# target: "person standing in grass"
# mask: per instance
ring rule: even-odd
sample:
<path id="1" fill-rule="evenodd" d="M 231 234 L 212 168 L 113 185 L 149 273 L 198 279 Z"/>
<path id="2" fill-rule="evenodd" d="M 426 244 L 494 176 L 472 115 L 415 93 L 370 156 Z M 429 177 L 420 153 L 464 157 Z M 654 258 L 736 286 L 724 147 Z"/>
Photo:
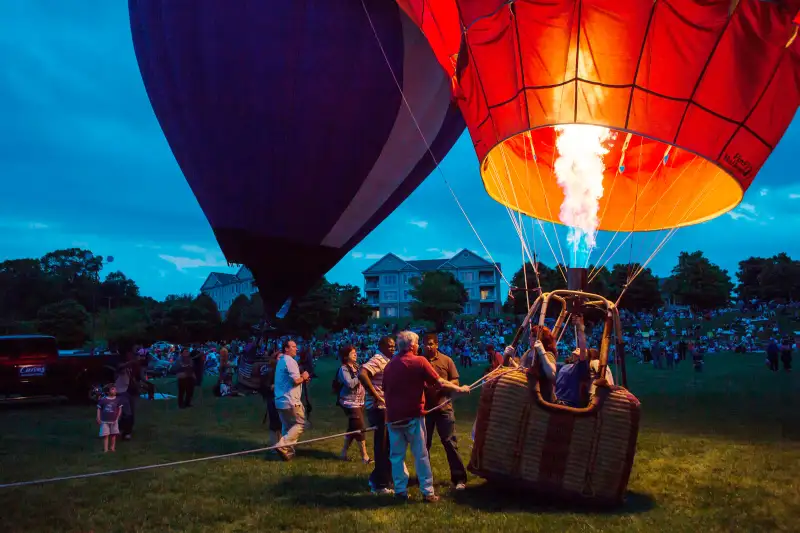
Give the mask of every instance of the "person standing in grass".
<path id="1" fill-rule="evenodd" d="M 425 402 L 424 391 L 425 387 L 441 387 L 455 392 L 470 393 L 469 386 L 458 386 L 440 377 L 426 359 L 418 355 L 419 345 L 419 336 L 411 331 L 402 331 L 397 336 L 397 346 L 398 354 L 387 365 L 384 371 L 384 386 L 390 444 L 390 459 L 395 490 L 395 497 L 402 500 L 407 500 L 408 473 L 405 468 L 404 458 L 409 445 L 413 456 L 424 502 L 436 502 L 439 498 L 434 494 L 433 477 L 426 442 L 426 433 L 425 419 L 423 415 Z"/>
<path id="2" fill-rule="evenodd" d="M 110 442 L 110 451 L 115 452 L 116 437 L 119 433 L 118 421 L 122 413 L 122 406 L 120 400 L 117 396 L 116 386 L 112 383 L 108 388 L 108 393 L 98 401 L 97 410 L 97 422 L 100 427 L 99 436 L 103 438 L 104 452 L 109 452 L 109 440 Z"/>
<path id="3" fill-rule="evenodd" d="M 467 474 L 463 462 L 458 453 L 454 411 L 449 394 L 438 386 L 425 388 L 425 409 L 429 410 L 441 405 L 446 405 L 425 416 L 426 434 L 426 446 L 429 453 L 432 445 L 435 430 L 438 434 L 445 451 L 451 475 L 451 482 L 456 490 L 464 490 L 467 482 Z M 437 373 L 439 377 L 457 386 L 459 385 L 459 375 L 453 360 L 439 351 L 438 338 L 436 334 L 425 334 L 424 339 L 424 356 Z"/>
<path id="4" fill-rule="evenodd" d="M 178 391 L 178 404 L 179 408 L 186 408 L 191 407 L 192 398 L 195 384 L 195 375 L 193 367 L 193 363 L 188 348 L 183 348 L 179 357 L 176 363 Z"/>
<path id="5" fill-rule="evenodd" d="M 386 422 L 386 412 L 383 385 L 384 370 L 395 352 L 395 342 L 391 337 L 385 336 L 379 340 L 379 351 L 360 368 L 359 378 L 367 393 L 365 402 L 367 413 L 367 419 L 370 426 L 375 428 L 373 445 L 374 468 L 369 478 L 370 491 L 377 494 L 392 494 L 392 472 L 389 457 L 389 443 Z"/>
<path id="6" fill-rule="evenodd" d="M 347 432 L 361 431 L 361 433 L 345 436 L 340 459 L 348 461 L 348 449 L 353 441 L 357 442 L 359 446 L 363 463 L 368 465 L 372 462 L 367 452 L 365 436 L 363 432 L 365 428 L 363 411 L 365 403 L 365 389 L 358 377 L 359 371 L 357 363 L 357 352 L 354 346 L 347 345 L 340 348 L 340 359 L 341 365 L 337 372 L 336 379 L 339 385 L 338 405 L 343 409 L 348 421 Z"/>
<path id="7" fill-rule="evenodd" d="M 310 380 L 309 372 L 300 373 L 298 364 L 294 358 L 297 353 L 297 346 L 294 340 L 286 340 L 283 345 L 283 351 L 278 357 L 275 375 L 275 403 L 282 425 L 282 436 L 276 445 L 281 446 L 275 450 L 284 461 L 292 461 L 295 451 L 292 445 L 296 443 L 303 432 L 306 424 L 305 410 L 301 399 L 302 385 Z"/>

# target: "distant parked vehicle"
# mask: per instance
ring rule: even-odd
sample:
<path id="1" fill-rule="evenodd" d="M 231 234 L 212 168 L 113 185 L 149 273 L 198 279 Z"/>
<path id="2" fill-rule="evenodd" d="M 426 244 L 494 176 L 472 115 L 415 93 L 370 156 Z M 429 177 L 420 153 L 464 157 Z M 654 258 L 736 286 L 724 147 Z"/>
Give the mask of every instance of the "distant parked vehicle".
<path id="1" fill-rule="evenodd" d="M 114 381 L 116 354 L 111 353 L 95 354 L 85 351 L 71 351 L 59 352 L 56 339 L 51 336 L 33 335 L 0 336 L 0 397 L 12 397 L 19 398 L 43 396 L 65 396 L 75 401 L 93 401 L 98 398 L 104 384 Z"/>

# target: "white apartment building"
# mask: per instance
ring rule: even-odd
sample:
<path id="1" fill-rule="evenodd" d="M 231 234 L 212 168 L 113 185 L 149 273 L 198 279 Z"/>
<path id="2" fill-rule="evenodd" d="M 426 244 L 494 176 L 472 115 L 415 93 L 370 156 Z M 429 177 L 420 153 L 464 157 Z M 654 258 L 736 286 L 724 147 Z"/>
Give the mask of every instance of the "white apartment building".
<path id="1" fill-rule="evenodd" d="M 236 274 L 231 274 L 215 272 L 210 273 L 199 291 L 211 297 L 217 305 L 217 307 L 223 316 L 230 307 L 232 303 L 239 295 L 243 294 L 249 297 L 258 292 L 252 273 L 246 267 L 242 266 Z"/>
<path id="2" fill-rule="evenodd" d="M 478 314 L 493 315 L 501 312 L 502 305 L 501 278 L 493 264 L 471 251 L 463 250 L 448 259 L 406 261 L 391 253 L 386 255 L 364 271 L 364 290 L 368 302 L 374 309 L 373 314 L 374 318 L 411 317 L 409 305 L 413 299 L 410 294 L 412 279 L 420 276 L 425 272 L 440 270 L 449 271 L 464 284 L 469 299 L 464 307 L 464 314 Z"/>

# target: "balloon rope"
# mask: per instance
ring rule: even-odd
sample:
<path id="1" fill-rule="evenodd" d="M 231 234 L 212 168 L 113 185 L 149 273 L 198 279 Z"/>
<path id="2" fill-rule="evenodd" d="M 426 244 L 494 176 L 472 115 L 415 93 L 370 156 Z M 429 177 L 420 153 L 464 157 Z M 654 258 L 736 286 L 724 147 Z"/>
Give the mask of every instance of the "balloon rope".
<path id="1" fill-rule="evenodd" d="M 566 275 L 562 269 L 562 265 L 559 261 L 551 242 L 546 233 L 545 228 L 540 219 L 534 217 L 530 217 L 538 223 L 543 236 L 554 258 L 558 269 L 566 283 Z M 552 213 L 550 210 L 548 197 L 544 190 L 543 180 L 538 165 L 535 166 L 539 177 L 539 181 L 542 188 L 542 196 L 544 197 L 556 238 L 558 240 L 558 234 L 554 223 L 552 223 Z M 531 146 L 531 151 L 535 160 L 536 159 L 535 150 L 530 132 L 530 131 L 524 133 L 527 136 Z M 529 191 L 526 187 L 524 190 L 529 202 L 532 202 Z M 560 254 L 563 262 L 564 260 L 563 252 L 561 249 L 560 242 L 558 242 Z M 536 270 L 537 276 L 537 281 L 541 288 L 541 284 L 539 279 L 538 266 Z M 526 172 L 527 170 L 527 159 L 526 161 Z"/>
<path id="2" fill-rule="evenodd" d="M 631 214 L 641 195 L 643 195 L 651 183 L 652 179 L 663 163 L 663 159 L 662 159 L 650 175 L 644 187 L 641 191 L 638 191 L 638 186 L 639 180 L 637 177 L 637 194 L 633 205 L 628 210 L 620 225 L 623 225 Z M 606 251 L 609 248 L 621 230 L 617 230 L 614 234 L 606 247 Z M 599 267 L 595 266 L 595 267 L 590 274 L 589 279 L 589 283 L 593 280 Z M 600 263 L 600 259 L 605 255 L 605 249 L 598 260 L 598 264 Z M 630 232 L 623 242 L 624 243 L 630 236 Z M 618 247 L 612 255 L 616 254 L 620 247 Z M 669 150 L 669 146 L 664 154 L 667 155 Z"/>
<path id="3" fill-rule="evenodd" d="M 721 170 L 715 176 L 706 186 L 704 190 L 687 209 L 683 217 L 680 219 L 675 227 L 671 228 L 656 248 L 650 255 L 643 264 L 638 267 L 634 274 L 626 284 L 614 305 L 618 305 L 627 289 L 630 285 L 647 267 L 652 260 L 663 248 L 680 228 L 682 223 L 698 209 L 707 196 L 718 188 L 719 183 L 716 183 L 713 188 L 708 189 L 716 182 Z"/>
<path id="4" fill-rule="evenodd" d="M 658 199 L 643 218 L 647 218 L 658 203 L 659 203 L 681 178 L 685 173 L 688 168 L 692 166 L 697 157 L 696 155 L 691 163 L 685 167 L 683 169 L 676 179 L 664 190 Z M 625 238 L 600 267 L 596 266 L 590 274 L 589 279 L 590 283 L 596 276 L 598 270 L 607 264 L 614 257 L 617 252 L 631 236 L 631 232 L 628 232 L 628 234 Z M 621 230 L 618 230 L 610 241 L 600 258 L 604 257 L 606 251 Z M 654 173 L 660 168 L 660 162 L 659 165 L 651 176 L 646 185 L 645 188 L 649 185 Z M 623 220 L 623 224 L 630 212 L 630 208 L 627 216 Z M 642 194 L 645 193 L 643 189 Z"/>
<path id="5" fill-rule="evenodd" d="M 411 117 L 417 130 L 426 146 L 427 150 L 433 161 L 443 180 L 475 235 L 499 274 L 509 287 L 512 286 L 499 267 L 481 238 L 476 228 L 472 223 L 440 166 L 438 159 L 433 152 L 406 97 L 387 55 L 364 0 L 361 0 L 363 9 L 367 17 L 377 43 L 383 55 L 388 68 L 401 95 L 403 102 Z"/>
<path id="6" fill-rule="evenodd" d="M 503 198 L 503 204 L 512 223 L 517 233 L 519 239 L 524 251 L 526 251 L 533 266 L 533 259 L 525 237 L 524 226 L 521 226 L 517 221 L 512 208 L 510 207 L 511 203 L 507 193 L 505 187 L 502 183 L 496 166 L 492 160 L 490 160 L 491 173 L 490 174 Z M 501 154 L 503 154 L 502 144 L 501 146 Z M 525 263 L 524 256 L 523 258 L 523 266 Z M 517 203 L 517 208 L 519 209 L 518 201 Z M 509 181 L 511 181 L 509 175 Z"/>

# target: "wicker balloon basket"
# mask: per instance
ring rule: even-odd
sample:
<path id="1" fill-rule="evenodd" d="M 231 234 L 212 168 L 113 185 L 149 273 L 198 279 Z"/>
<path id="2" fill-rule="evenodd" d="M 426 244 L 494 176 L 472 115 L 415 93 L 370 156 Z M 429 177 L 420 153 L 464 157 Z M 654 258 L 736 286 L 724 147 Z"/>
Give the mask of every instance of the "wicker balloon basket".
<path id="1" fill-rule="evenodd" d="M 579 409 L 548 403 L 542 399 L 536 379 L 521 371 L 510 373 L 486 385 L 482 391 L 475 430 L 475 441 L 469 466 L 470 472 L 488 480 L 514 484 L 541 493 L 607 505 L 618 505 L 624 498 L 634 458 L 640 419 L 640 402 L 623 387 L 611 387 L 598 383 L 597 392 L 588 407 Z"/>

